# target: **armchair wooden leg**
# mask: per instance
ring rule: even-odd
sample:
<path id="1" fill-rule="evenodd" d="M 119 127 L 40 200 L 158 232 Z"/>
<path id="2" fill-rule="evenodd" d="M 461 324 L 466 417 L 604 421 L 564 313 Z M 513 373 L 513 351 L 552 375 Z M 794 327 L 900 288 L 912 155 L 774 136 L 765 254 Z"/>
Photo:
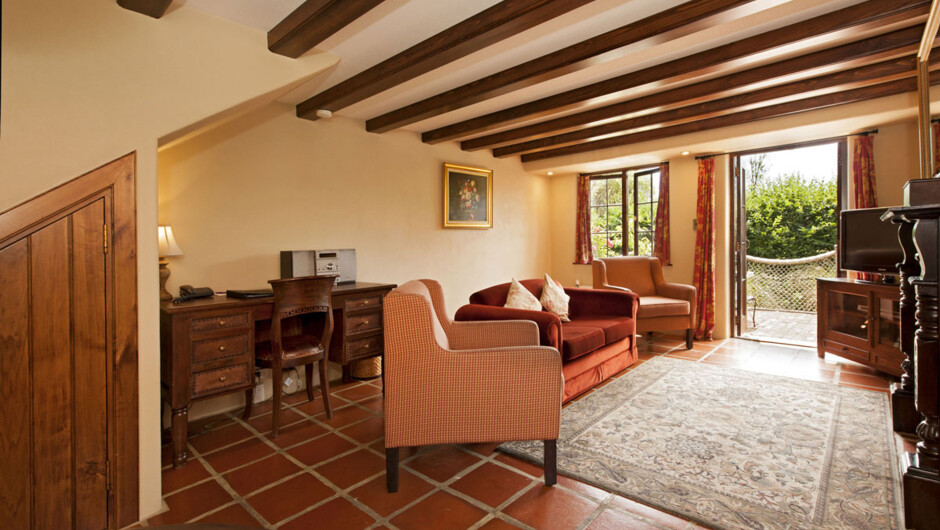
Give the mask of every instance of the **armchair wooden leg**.
<path id="1" fill-rule="evenodd" d="M 694 340 L 694 329 L 690 328 L 686 330 L 686 348 L 688 349 L 692 349 Z"/>
<path id="2" fill-rule="evenodd" d="M 544 440 L 544 466 L 545 486 L 552 486 L 556 484 L 557 480 L 557 440 Z"/>
<path id="3" fill-rule="evenodd" d="M 387 491 L 390 493 L 394 493 L 398 491 L 399 473 L 399 448 L 395 447 L 396 448 L 386 448 L 386 464 L 387 486 Z"/>
<path id="4" fill-rule="evenodd" d="M 332 418 L 332 411 L 329 393 L 328 364 L 326 359 L 321 359 L 319 362 L 319 370 L 321 391 L 324 402 L 324 407 L 328 418 Z"/>
<path id="5" fill-rule="evenodd" d="M 279 431 L 279 418 L 280 414 L 282 390 L 283 385 L 282 381 L 283 375 L 279 362 L 273 366 L 272 373 L 273 397 L 272 424 L 272 429 L 271 438 L 277 438 Z"/>

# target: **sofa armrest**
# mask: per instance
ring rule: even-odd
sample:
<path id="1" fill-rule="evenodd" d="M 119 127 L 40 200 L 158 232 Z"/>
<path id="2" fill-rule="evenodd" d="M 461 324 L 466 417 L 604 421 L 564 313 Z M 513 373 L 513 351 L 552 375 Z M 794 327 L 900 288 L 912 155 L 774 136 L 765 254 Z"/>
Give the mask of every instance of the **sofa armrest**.
<path id="1" fill-rule="evenodd" d="M 613 289 L 600 289 L 566 288 L 565 292 L 570 296 L 569 307 L 569 314 L 573 320 L 580 316 L 625 316 L 635 319 L 639 303 L 639 296 L 629 290 Z"/>
<path id="2" fill-rule="evenodd" d="M 467 304 L 458 309 L 455 315 L 455 321 L 482 321 L 505 320 L 526 320 L 533 321 L 537 324 L 539 333 L 539 341 L 541 345 L 555 348 L 560 351 L 562 342 L 561 335 L 561 321 L 557 315 L 543 311 L 534 311 L 478 304 Z"/>
<path id="3" fill-rule="evenodd" d="M 532 320 L 500 320 L 498 321 L 455 321 L 451 326 L 449 335 L 450 347 L 454 350 L 460 350 L 520 346 L 539 346 L 540 340 L 538 325 Z"/>
<path id="4" fill-rule="evenodd" d="M 689 303 L 694 305 L 696 288 L 688 284 L 668 283 L 657 284 L 656 288 L 657 294 L 664 297 L 689 301 Z"/>
<path id="5" fill-rule="evenodd" d="M 602 284 L 594 286 L 594 290 L 611 290 L 629 292 L 633 292 L 631 289 L 621 286 L 612 285 L 608 284 Z"/>

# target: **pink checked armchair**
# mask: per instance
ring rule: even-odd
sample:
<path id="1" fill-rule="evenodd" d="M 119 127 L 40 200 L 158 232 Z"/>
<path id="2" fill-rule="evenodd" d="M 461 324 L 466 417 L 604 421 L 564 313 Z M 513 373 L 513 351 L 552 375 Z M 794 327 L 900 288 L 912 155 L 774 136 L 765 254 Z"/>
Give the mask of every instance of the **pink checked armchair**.
<path id="1" fill-rule="evenodd" d="M 385 432 L 387 488 L 390 493 L 398 490 L 398 448 L 436 444 L 483 443 L 522 440 L 545 440 L 545 484 L 551 486 L 556 482 L 556 442 L 559 432 L 563 385 L 560 354 L 555 348 L 539 346 L 538 326 L 530 321 L 454 322 L 447 316 L 440 284 L 432 280 L 407 281 L 384 298 L 385 354 Z"/>

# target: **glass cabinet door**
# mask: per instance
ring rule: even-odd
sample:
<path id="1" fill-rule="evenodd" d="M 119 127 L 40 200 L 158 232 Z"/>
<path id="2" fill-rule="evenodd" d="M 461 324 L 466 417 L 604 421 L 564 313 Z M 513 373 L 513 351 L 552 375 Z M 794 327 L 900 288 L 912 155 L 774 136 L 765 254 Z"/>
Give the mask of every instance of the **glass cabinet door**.
<path id="1" fill-rule="evenodd" d="M 868 296 L 835 291 L 829 291 L 828 296 L 828 326 L 829 330 L 851 336 L 867 342 L 869 335 L 868 305 L 869 301 Z"/>
<path id="2" fill-rule="evenodd" d="M 878 310 L 877 314 L 878 324 L 878 335 L 876 338 L 876 343 L 891 348 L 899 348 L 900 326 L 900 302 L 884 298 L 878 298 Z"/>

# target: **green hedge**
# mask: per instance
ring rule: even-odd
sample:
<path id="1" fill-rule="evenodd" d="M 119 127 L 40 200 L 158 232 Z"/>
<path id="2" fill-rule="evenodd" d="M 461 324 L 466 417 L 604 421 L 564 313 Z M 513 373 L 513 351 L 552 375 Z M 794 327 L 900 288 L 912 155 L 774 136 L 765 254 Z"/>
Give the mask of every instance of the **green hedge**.
<path id="1" fill-rule="evenodd" d="M 781 259 L 801 258 L 820 254 L 833 249 L 837 238 L 837 188 L 835 182 L 823 182 L 806 178 L 798 174 L 789 174 L 773 180 L 762 179 L 751 186 L 746 197 L 748 249 L 748 255 L 766 258 Z"/>

